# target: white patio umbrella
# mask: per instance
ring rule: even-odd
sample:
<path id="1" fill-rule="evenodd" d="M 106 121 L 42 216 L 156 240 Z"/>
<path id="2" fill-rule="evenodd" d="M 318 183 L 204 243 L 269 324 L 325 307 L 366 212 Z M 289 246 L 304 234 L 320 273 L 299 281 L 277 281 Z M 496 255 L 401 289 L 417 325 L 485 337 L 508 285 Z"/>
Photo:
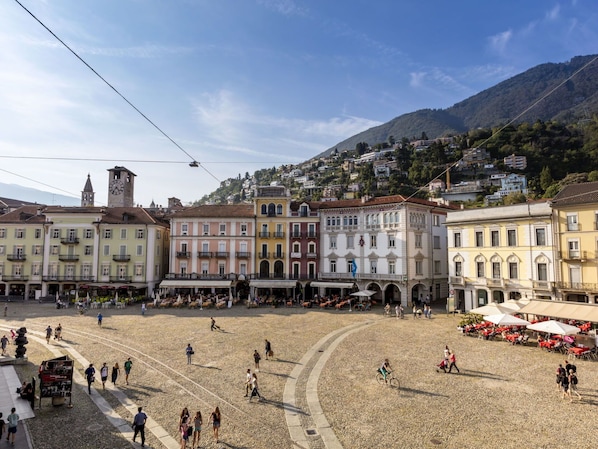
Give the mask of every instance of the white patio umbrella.
<path id="1" fill-rule="evenodd" d="M 525 300 L 508 300 L 503 303 L 500 304 L 501 306 L 510 308 L 516 311 L 518 311 L 529 303 L 529 301 Z"/>
<path id="2" fill-rule="evenodd" d="M 575 326 L 573 326 L 554 320 L 548 320 L 528 325 L 527 328 L 532 330 L 554 334 L 563 335 L 573 335 L 579 333 L 580 329 Z"/>
<path id="3" fill-rule="evenodd" d="M 90 300 L 90 296 L 88 291 L 86 297 L 87 302 L 91 301 Z"/>
<path id="4" fill-rule="evenodd" d="M 177 303 L 181 303 L 182 301 L 181 295 L 179 294 L 177 298 Z"/>
<path id="5" fill-rule="evenodd" d="M 79 299 L 79 294 L 77 289 L 75 299 L 78 303 Z"/>
<path id="6" fill-rule="evenodd" d="M 356 292 L 350 294 L 350 296 L 363 297 L 369 297 L 375 294 L 376 293 L 375 291 L 367 290 L 364 290 Z"/>
<path id="7" fill-rule="evenodd" d="M 491 303 L 486 305 L 472 309 L 468 312 L 481 315 L 489 315 L 508 314 L 512 314 L 516 313 L 516 310 L 497 303 Z"/>
<path id="8" fill-rule="evenodd" d="M 59 292 L 56 292 L 56 300 L 57 302 L 60 298 Z"/>
<path id="9" fill-rule="evenodd" d="M 522 326 L 530 324 L 529 321 L 507 314 L 501 314 L 484 316 L 485 320 L 493 323 L 500 326 Z"/>
<path id="10" fill-rule="evenodd" d="M 118 295 L 118 291 L 116 291 L 114 300 L 116 301 L 114 302 L 117 302 L 119 298 Z"/>

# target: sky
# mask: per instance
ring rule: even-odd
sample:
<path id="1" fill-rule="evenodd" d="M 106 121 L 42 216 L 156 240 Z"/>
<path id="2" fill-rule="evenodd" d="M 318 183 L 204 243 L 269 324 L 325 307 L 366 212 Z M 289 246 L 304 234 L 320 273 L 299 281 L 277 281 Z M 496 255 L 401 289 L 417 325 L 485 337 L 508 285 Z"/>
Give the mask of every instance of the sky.
<path id="1" fill-rule="evenodd" d="M 434 0 L 104 0 L 3 0 L 0 4 L 0 181 L 79 197 L 89 173 L 96 193 L 96 205 L 106 204 L 109 167 L 124 166 L 135 173 L 135 203 L 148 207 L 151 201 L 165 206 L 169 197 L 178 197 L 185 205 L 215 190 L 221 181 L 264 168 L 303 162 L 353 135 L 406 113 L 425 108 L 446 108 L 527 69 L 546 62 L 564 62 L 575 56 L 598 53 L 598 2 L 594 0 L 539 0 L 488 2 L 473 0 L 442 2 Z M 108 86 L 39 23 L 35 16 L 113 87 Z M 161 132 L 129 105 L 115 90 L 153 122 Z M 195 160 L 201 165 L 195 169 L 187 164 Z"/>

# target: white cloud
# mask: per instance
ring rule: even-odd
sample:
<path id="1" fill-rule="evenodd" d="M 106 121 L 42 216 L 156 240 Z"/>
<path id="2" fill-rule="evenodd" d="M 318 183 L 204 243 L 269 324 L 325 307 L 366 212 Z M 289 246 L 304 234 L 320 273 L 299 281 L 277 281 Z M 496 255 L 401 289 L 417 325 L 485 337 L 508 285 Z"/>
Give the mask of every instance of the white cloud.
<path id="1" fill-rule="evenodd" d="M 561 5 L 557 4 L 551 10 L 546 13 L 545 18 L 548 20 L 552 21 L 557 20 L 560 16 L 560 6 Z"/>
<path id="2" fill-rule="evenodd" d="M 497 34 L 489 38 L 490 44 L 493 50 L 502 55 L 505 51 L 507 45 L 511 39 L 513 35 L 512 30 L 508 30 Z"/>
<path id="3" fill-rule="evenodd" d="M 275 11 L 283 15 L 306 15 L 309 11 L 305 8 L 298 6 L 297 3 L 291 0 L 257 0 L 258 4 Z"/>
<path id="4" fill-rule="evenodd" d="M 416 88 L 422 87 L 423 85 L 424 80 L 427 74 L 426 72 L 411 72 L 410 75 L 410 86 Z"/>

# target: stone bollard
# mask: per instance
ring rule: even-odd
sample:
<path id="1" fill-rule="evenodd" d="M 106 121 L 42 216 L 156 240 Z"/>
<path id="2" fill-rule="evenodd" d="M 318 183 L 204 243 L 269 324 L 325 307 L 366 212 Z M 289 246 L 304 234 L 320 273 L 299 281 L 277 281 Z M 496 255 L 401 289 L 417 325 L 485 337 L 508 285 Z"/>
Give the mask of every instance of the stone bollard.
<path id="1" fill-rule="evenodd" d="M 24 358 L 27 348 L 25 347 L 28 343 L 26 336 L 27 330 L 25 327 L 21 327 L 16 331 L 17 335 L 15 339 L 15 343 L 17 346 L 15 354 L 15 358 Z"/>

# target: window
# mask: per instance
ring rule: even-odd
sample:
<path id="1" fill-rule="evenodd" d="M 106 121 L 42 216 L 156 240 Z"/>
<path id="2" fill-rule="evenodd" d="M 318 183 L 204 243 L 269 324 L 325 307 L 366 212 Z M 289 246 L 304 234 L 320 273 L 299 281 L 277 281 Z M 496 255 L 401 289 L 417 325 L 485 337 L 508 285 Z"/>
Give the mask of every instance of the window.
<path id="1" fill-rule="evenodd" d="M 103 265 L 102 266 L 102 276 L 109 276 L 110 274 L 110 265 L 106 264 L 105 264 Z"/>
<path id="2" fill-rule="evenodd" d="M 60 229 L 53 229 L 52 232 L 52 237 L 53 239 L 57 239 L 60 238 L 61 234 L 61 233 Z"/>
<path id="3" fill-rule="evenodd" d="M 476 231 L 475 233 L 475 237 L 476 247 L 483 247 L 483 232 L 481 231 Z"/>
<path id="4" fill-rule="evenodd" d="M 352 273 L 353 265 L 353 260 L 347 260 L 347 273 Z"/>
<path id="5" fill-rule="evenodd" d="M 206 253 L 209 252 L 209 242 L 202 242 L 202 252 Z"/>
<path id="6" fill-rule="evenodd" d="M 267 215 L 267 206 L 266 204 L 262 204 L 261 207 L 261 214 L 263 215 Z"/>
<path id="7" fill-rule="evenodd" d="M 492 278 L 495 279 L 500 279 L 501 275 L 500 264 L 500 262 L 492 262 Z"/>
<path id="8" fill-rule="evenodd" d="M 161 238 L 161 230 L 157 230 L 156 233 L 156 239 L 160 240 Z M 158 268 L 158 273 L 159 271 L 159 266 Z"/>
<path id="9" fill-rule="evenodd" d="M 390 248 L 394 248 L 396 247 L 395 240 L 395 236 L 393 235 L 389 235 L 388 238 L 388 247 Z"/>
<path id="10" fill-rule="evenodd" d="M 282 244 L 276 244 L 275 255 L 276 258 L 281 258 L 283 257 Z"/>
<path id="11" fill-rule="evenodd" d="M 372 274 L 376 274 L 377 272 L 377 260 L 370 260 L 370 273 Z"/>
<path id="12" fill-rule="evenodd" d="M 491 230 L 491 245 L 492 247 L 496 247 L 500 246 L 499 233 L 499 231 L 497 230 Z"/>
<path id="13" fill-rule="evenodd" d="M 484 262 L 476 262 L 476 275 L 478 278 L 482 278 L 485 277 L 485 266 Z"/>
<path id="14" fill-rule="evenodd" d="M 453 236 L 454 240 L 454 247 L 459 248 L 457 247 L 461 247 L 461 234 L 460 232 L 456 232 Z"/>
<path id="15" fill-rule="evenodd" d="M 536 239 L 536 245 L 539 246 L 545 246 L 546 244 L 546 229 L 544 228 L 537 228 L 535 229 Z"/>
<path id="16" fill-rule="evenodd" d="M 518 264 L 514 262 L 510 262 L 509 265 L 509 279 L 518 279 Z"/>
<path id="17" fill-rule="evenodd" d="M 572 259 L 576 259 L 580 258 L 579 244 L 579 240 L 569 240 L 568 243 L 568 248 L 569 252 L 568 256 Z"/>
<path id="18" fill-rule="evenodd" d="M 308 225 L 308 237 L 312 238 L 315 237 L 316 237 L 316 228 L 315 224 L 311 223 L 309 224 Z"/>
<path id="19" fill-rule="evenodd" d="M 462 276 L 462 262 L 460 261 L 455 261 L 454 267 L 455 269 L 455 276 Z"/>
<path id="20" fill-rule="evenodd" d="M 547 281 L 548 277 L 547 276 L 547 264 L 545 263 L 538 263 L 537 265 L 538 279 L 540 281 Z"/>
<path id="21" fill-rule="evenodd" d="M 221 277 L 222 276 L 225 274 L 225 264 L 223 263 L 219 263 L 218 266 L 218 273 Z"/>
<path id="22" fill-rule="evenodd" d="M 203 226 L 203 235 L 209 235 L 209 225 L 208 223 L 204 223 Z"/>
<path id="23" fill-rule="evenodd" d="M 41 238 L 42 234 L 42 230 L 40 229 L 35 229 L 34 234 L 35 239 L 37 239 Z"/>
<path id="24" fill-rule="evenodd" d="M 142 256 L 143 254 L 143 245 L 137 245 L 136 248 L 136 255 L 138 256 Z"/>
<path id="25" fill-rule="evenodd" d="M 126 239 L 127 237 L 127 230 L 126 228 L 122 228 L 120 231 L 120 239 Z"/>
<path id="26" fill-rule="evenodd" d="M 567 216 L 567 230 L 570 231 L 577 231 L 579 230 L 577 214 L 570 214 L 568 215 Z"/>
<path id="27" fill-rule="evenodd" d="M 332 273 L 336 273 L 336 260 L 331 260 L 330 263 L 330 272 Z"/>
<path id="28" fill-rule="evenodd" d="M 226 224 L 220 224 L 219 227 L 219 234 L 221 235 L 225 235 L 226 233 Z"/>
<path id="29" fill-rule="evenodd" d="M 354 240 L 355 240 L 354 236 L 350 235 L 348 235 L 347 238 L 347 248 L 349 249 L 353 249 L 354 247 Z"/>
<path id="30" fill-rule="evenodd" d="M 300 244 L 298 242 L 294 242 L 296 243 L 293 243 L 293 252 L 295 253 L 299 253 L 300 251 Z"/>
<path id="31" fill-rule="evenodd" d="M 110 253 L 110 246 L 108 245 L 104 245 L 103 250 L 103 254 L 104 256 L 108 256 Z"/>
<path id="32" fill-rule="evenodd" d="M 393 275 L 396 274 L 396 262 L 392 260 L 388 262 L 389 274 Z"/>
<path id="33" fill-rule="evenodd" d="M 6 228 L 0 228 L 0 238 L 6 238 Z"/>
<path id="34" fill-rule="evenodd" d="M 308 246 L 308 253 L 313 254 L 317 253 L 316 252 L 316 247 L 315 243 L 309 243 Z"/>
<path id="35" fill-rule="evenodd" d="M 81 268 L 81 275 L 84 280 L 88 280 L 91 276 L 91 272 L 92 266 L 89 264 L 83 264 Z"/>
<path id="36" fill-rule="evenodd" d="M 39 276 L 41 272 L 41 265 L 36 263 L 32 265 L 32 270 L 31 272 L 32 276 Z"/>
<path id="37" fill-rule="evenodd" d="M 330 236 L 330 249 L 336 249 L 337 247 L 337 240 L 336 236 Z"/>
<path id="38" fill-rule="evenodd" d="M 239 266 L 240 274 L 242 275 L 246 275 L 247 273 L 247 264 L 245 263 L 241 263 Z"/>
<path id="39" fill-rule="evenodd" d="M 89 239 L 93 238 L 93 229 L 89 229 L 89 228 L 84 230 L 84 238 Z"/>
<path id="40" fill-rule="evenodd" d="M 421 261 L 416 261 L 415 264 L 415 274 L 420 276 L 423 275 L 423 262 Z"/>
<path id="41" fill-rule="evenodd" d="M 517 246 L 516 231 L 515 229 L 510 229 L 508 230 L 507 231 L 507 238 L 508 246 Z"/>
<path id="42" fill-rule="evenodd" d="M 370 238 L 370 247 L 372 248 L 376 248 L 377 244 L 377 236 L 375 235 L 371 235 Z"/>
<path id="43" fill-rule="evenodd" d="M 201 265 L 201 271 L 203 275 L 208 274 L 209 266 L 209 262 L 205 262 L 204 260 Z"/>
<path id="44" fill-rule="evenodd" d="M 135 276 L 143 276 L 143 265 L 139 264 L 136 264 L 134 270 L 135 268 Z"/>
<path id="45" fill-rule="evenodd" d="M 91 255 L 92 253 L 93 246 L 89 245 L 86 245 L 84 248 L 84 255 Z"/>
<path id="46" fill-rule="evenodd" d="M 439 275 L 437 274 L 441 274 L 441 261 L 437 260 L 435 260 L 434 263 L 434 274 Z"/>
<path id="47" fill-rule="evenodd" d="M 417 248 L 421 248 L 422 246 L 422 235 L 420 234 L 415 234 L 415 247 Z"/>
<path id="48" fill-rule="evenodd" d="M 0 255 L 6 254 L 5 253 L 5 245 L 0 245 Z"/>
<path id="49" fill-rule="evenodd" d="M 188 224 L 186 223 L 182 224 L 181 225 L 181 235 L 185 236 L 188 235 Z"/>
<path id="50" fill-rule="evenodd" d="M 247 236 L 247 224 L 241 224 L 240 227 L 241 235 L 245 236 L 246 234 Z"/>
<path id="51" fill-rule="evenodd" d="M 52 245 L 50 248 L 50 254 L 53 255 L 58 255 L 59 253 L 59 246 L 57 245 Z"/>
<path id="52" fill-rule="evenodd" d="M 435 249 L 439 249 L 441 248 L 440 243 L 440 236 L 434 236 L 433 239 L 433 248 Z"/>
<path id="53" fill-rule="evenodd" d="M 440 216 L 436 215 L 433 215 L 433 226 L 440 226 Z"/>
<path id="54" fill-rule="evenodd" d="M 110 229 L 105 229 L 103 234 L 103 238 L 106 239 L 111 239 L 112 237 L 112 230 Z"/>
<path id="55" fill-rule="evenodd" d="M 32 250 L 32 254 L 34 255 L 38 255 L 42 254 L 42 246 L 40 245 L 33 245 Z"/>
<path id="56" fill-rule="evenodd" d="M 136 238 L 139 239 L 143 239 L 144 237 L 144 229 L 137 229 L 136 232 Z"/>
<path id="57" fill-rule="evenodd" d="M 218 242 L 218 252 L 222 253 L 226 252 L 226 242 Z"/>
<path id="58" fill-rule="evenodd" d="M 283 208 L 282 204 L 278 204 L 276 207 L 276 214 L 278 215 L 282 215 L 283 213 Z"/>

